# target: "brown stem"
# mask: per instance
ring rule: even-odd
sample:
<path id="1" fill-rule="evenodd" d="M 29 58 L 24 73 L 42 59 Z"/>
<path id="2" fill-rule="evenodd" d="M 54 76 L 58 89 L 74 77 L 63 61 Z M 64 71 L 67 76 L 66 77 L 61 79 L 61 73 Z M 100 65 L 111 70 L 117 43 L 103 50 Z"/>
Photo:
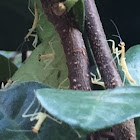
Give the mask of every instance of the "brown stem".
<path id="1" fill-rule="evenodd" d="M 115 64 L 112 57 L 107 41 L 105 36 L 101 22 L 99 16 L 94 0 L 84 0 L 85 4 L 86 18 L 86 28 L 91 46 L 93 51 L 94 56 L 100 72 L 106 87 L 107 88 L 111 88 L 118 87 L 122 86 L 122 82 Z M 114 127 L 113 126 L 113 130 L 115 134 L 117 140 L 134 140 L 136 139 L 136 135 L 135 126 L 133 120 L 130 120 Z"/>
<path id="2" fill-rule="evenodd" d="M 115 138 L 114 133 L 110 132 L 105 132 L 107 131 L 99 130 L 101 131 L 97 131 L 88 135 L 87 138 L 87 140 L 93 140 L 91 139 L 95 140 L 99 140 L 102 138 L 100 137 L 106 138 L 110 140 L 115 140 Z"/>
<path id="3" fill-rule="evenodd" d="M 64 3 L 55 3 L 55 0 L 41 0 L 42 6 L 47 16 L 49 21 L 54 25 L 56 30 L 59 34 L 61 39 L 61 42 L 64 48 L 64 50 L 66 57 L 69 75 L 70 84 L 70 88 L 72 89 L 79 90 L 77 89 L 84 90 L 90 90 L 90 80 L 88 64 L 88 60 L 86 51 L 82 35 L 74 26 L 74 22 L 71 20 L 71 16 L 70 16 L 65 12 L 65 8 L 63 4 Z"/>
<path id="4" fill-rule="evenodd" d="M 85 0 L 86 19 L 86 28 L 88 35 L 89 39 L 93 52 L 94 56 L 98 66 L 100 72 L 106 87 L 107 88 L 113 88 L 117 86 L 122 86 L 122 82 L 118 72 L 115 64 L 112 58 L 112 57 L 107 41 L 103 30 L 102 25 L 100 21 L 99 15 L 97 11 L 96 6 L 94 2 L 94 0 Z"/>
<path id="5" fill-rule="evenodd" d="M 115 140 L 136 140 L 136 132 L 135 128 L 134 119 L 132 119 L 127 121 L 123 123 L 122 123 L 119 125 L 117 125 L 112 128 L 114 133 L 115 133 L 116 137 L 117 136 Z"/>

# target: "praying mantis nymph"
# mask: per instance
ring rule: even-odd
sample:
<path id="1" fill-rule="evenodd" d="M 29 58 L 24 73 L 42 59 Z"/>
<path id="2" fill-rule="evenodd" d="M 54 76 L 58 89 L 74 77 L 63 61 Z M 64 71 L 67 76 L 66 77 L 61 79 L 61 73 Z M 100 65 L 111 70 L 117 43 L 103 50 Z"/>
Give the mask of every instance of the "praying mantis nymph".
<path id="1" fill-rule="evenodd" d="M 125 58 L 126 60 L 125 55 L 125 44 L 122 40 L 120 36 L 120 34 L 116 25 L 112 19 L 111 21 L 116 29 L 116 30 L 118 34 L 119 35 L 112 35 L 118 37 L 120 39 L 120 43 L 118 45 L 121 49 L 122 50 L 118 50 L 117 46 L 115 49 L 115 42 L 112 40 L 107 40 L 111 42 L 112 42 L 112 48 L 114 55 L 115 53 L 118 61 L 118 64 L 121 66 L 124 73 L 128 80 L 133 83 L 137 83 L 135 81 L 130 74 L 127 67 L 126 61 Z M 120 54 L 121 56 L 120 61 L 119 59 L 118 55 L 119 56 Z"/>
<path id="2" fill-rule="evenodd" d="M 52 117 L 47 114 L 42 112 L 39 112 L 36 114 L 35 115 L 31 120 L 30 118 L 31 121 L 36 120 L 37 120 L 37 122 L 33 128 L 32 127 L 32 132 L 37 133 L 38 133 L 42 124 L 47 117 L 56 122 L 60 124 L 61 124 L 63 123 L 56 120 L 56 119 Z"/>
<path id="3" fill-rule="evenodd" d="M 9 87 L 9 85 L 10 87 L 13 82 L 10 78 L 4 86 L 4 83 L 2 81 L 1 88 L 4 89 L 5 89 Z"/>
<path id="4" fill-rule="evenodd" d="M 57 120 L 44 112 L 43 113 L 40 109 L 39 111 L 39 107 L 37 108 L 33 114 L 27 114 L 27 113 L 30 109 L 34 103 L 36 98 L 34 98 L 34 99 L 25 111 L 22 115 L 23 119 L 24 118 L 30 117 L 30 121 L 38 120 L 37 121 L 37 122 L 33 128 L 32 127 L 32 132 L 37 133 L 38 133 L 42 124 L 46 118 L 49 118 L 54 121 L 58 123 L 58 124 L 62 124 L 62 122 Z M 41 108 L 42 110 L 42 107 Z"/>
<path id="5" fill-rule="evenodd" d="M 37 121 L 33 127 L 32 126 L 32 130 L 15 130 L 7 128 L 6 129 L 7 131 L 16 132 L 32 132 L 36 134 L 37 134 L 39 140 L 41 140 L 39 136 L 39 132 L 42 125 L 45 120 L 46 119 L 48 118 L 54 121 L 59 124 L 62 124 L 62 122 L 57 120 L 58 119 L 56 119 L 52 117 L 48 114 L 46 112 L 42 111 L 43 108 L 39 103 L 33 114 L 27 114 L 29 110 L 32 110 L 32 108 L 31 108 L 33 105 L 36 99 L 36 98 L 35 96 L 33 100 L 28 107 L 26 109 L 22 115 L 23 118 L 28 118 L 29 116 L 31 122 L 32 121 L 37 120 Z"/>
<path id="6" fill-rule="evenodd" d="M 91 77 L 92 75 L 91 79 L 91 83 L 97 85 L 104 87 L 105 87 L 104 82 L 100 80 L 102 79 L 99 71 L 98 68 L 96 70 L 99 77 L 100 78 L 96 78 L 96 75 L 91 72 L 90 73 Z M 92 77 L 93 77 L 93 78 L 92 79 Z"/>
<path id="7" fill-rule="evenodd" d="M 35 125 L 32 130 L 34 133 L 38 133 L 38 131 L 39 131 L 41 126 L 45 119 L 46 119 L 47 115 L 46 113 L 39 112 L 37 116 L 36 115 L 34 119 L 38 120 L 36 124 Z"/>
<path id="8" fill-rule="evenodd" d="M 125 55 L 125 44 L 122 40 L 120 36 L 120 34 L 116 25 L 112 19 L 111 21 L 113 24 L 118 34 L 119 35 L 112 35 L 118 37 L 120 39 L 120 43 L 118 45 L 121 49 L 120 51 L 117 46 L 116 48 L 115 45 L 115 41 L 111 39 L 107 41 L 112 42 L 112 46 L 113 54 L 115 54 L 119 65 L 120 65 L 125 75 L 130 82 L 135 83 L 136 83 L 135 81 L 130 74 L 127 67 Z M 94 84 L 100 85 L 100 86 L 104 87 L 104 82 L 99 81 L 101 80 L 101 78 L 100 74 L 97 68 L 97 72 L 99 76 L 99 79 L 97 79 L 95 75 L 93 73 L 89 73 L 95 78 L 91 78 L 91 82 Z M 121 55 L 120 61 L 119 59 L 119 55 Z"/>
<path id="9" fill-rule="evenodd" d="M 55 56 L 54 53 L 49 53 L 51 54 L 47 54 L 43 55 L 39 54 L 38 59 L 40 62 L 41 60 L 42 59 L 54 59 Z"/>
<path id="10" fill-rule="evenodd" d="M 31 37 L 32 32 L 36 29 L 38 21 L 38 12 L 36 3 L 34 3 L 34 18 L 35 16 L 32 27 L 24 38 L 25 42 L 29 37 L 30 35 Z"/>

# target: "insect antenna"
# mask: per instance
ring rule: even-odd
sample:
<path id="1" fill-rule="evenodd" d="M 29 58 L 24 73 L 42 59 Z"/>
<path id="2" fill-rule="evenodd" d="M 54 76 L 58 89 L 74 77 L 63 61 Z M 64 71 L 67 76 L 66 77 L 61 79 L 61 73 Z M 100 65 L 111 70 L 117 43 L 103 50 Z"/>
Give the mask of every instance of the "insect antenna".
<path id="1" fill-rule="evenodd" d="M 32 130 L 15 130 L 7 128 L 6 129 L 7 131 L 14 132 L 32 132 Z"/>
<path id="2" fill-rule="evenodd" d="M 117 37 L 120 39 L 120 43 L 123 42 L 118 29 L 115 23 L 111 18 L 110 20 L 114 26 L 116 30 L 118 35 L 111 35 Z"/>
<path id="3" fill-rule="evenodd" d="M 123 42 L 120 36 L 116 35 L 111 35 L 117 37 L 120 39 L 120 43 Z"/>

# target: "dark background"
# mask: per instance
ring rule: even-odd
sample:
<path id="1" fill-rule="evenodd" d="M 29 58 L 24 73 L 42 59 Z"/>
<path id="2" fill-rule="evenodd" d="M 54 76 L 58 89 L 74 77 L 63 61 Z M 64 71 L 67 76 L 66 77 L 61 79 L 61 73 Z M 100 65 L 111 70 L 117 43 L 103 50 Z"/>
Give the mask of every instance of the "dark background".
<path id="1" fill-rule="evenodd" d="M 33 18 L 34 18 L 30 12 L 29 13 L 28 6 L 28 0 L 1 0 L 0 5 L 0 50 L 12 51 L 23 51 L 29 49 L 30 47 L 25 44 L 23 45 L 24 46 L 20 45 L 24 40 L 25 35 L 28 33 L 28 29 L 30 29 L 32 25 Z M 22 47 L 22 50 L 21 49 Z"/>
<path id="2" fill-rule="evenodd" d="M 111 35 L 113 34 L 117 34 L 115 29 L 110 20 L 111 18 L 115 22 L 120 32 L 121 36 L 123 40 L 126 44 L 126 49 L 127 49 L 132 46 L 138 44 L 140 44 L 140 1 L 138 0 L 132 0 L 134 1 L 126 0 L 96 0 L 97 7 L 102 21 L 105 32 L 107 36 L 107 39 L 116 39 Z M 33 17 L 29 11 L 28 8 L 28 0 L 4 0 L 0 2 L 0 40 L 0 50 L 11 50 L 16 51 L 19 46 L 23 41 L 24 37 L 28 31 L 29 28 L 31 28 L 32 24 Z M 22 49 L 23 50 L 27 50 L 26 44 Z"/>
<path id="3" fill-rule="evenodd" d="M 107 39 L 114 38 L 110 35 L 115 34 L 117 34 L 115 30 L 115 29 L 110 21 L 111 18 L 116 24 L 119 30 L 121 36 L 123 40 L 126 44 L 126 49 L 127 49 L 132 46 L 138 44 L 140 44 L 140 1 L 138 0 L 132 0 L 134 1 L 128 0 L 96 0 L 97 7 L 103 24 L 107 37 Z"/>

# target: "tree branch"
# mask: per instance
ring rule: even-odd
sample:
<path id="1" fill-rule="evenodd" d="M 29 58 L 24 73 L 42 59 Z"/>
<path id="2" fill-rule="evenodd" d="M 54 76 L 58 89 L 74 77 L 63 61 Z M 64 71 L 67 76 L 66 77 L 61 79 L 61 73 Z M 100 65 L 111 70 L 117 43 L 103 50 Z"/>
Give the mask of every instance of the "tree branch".
<path id="1" fill-rule="evenodd" d="M 103 30 L 97 10 L 95 5 L 94 0 L 85 0 L 86 19 L 86 29 L 89 39 L 93 52 L 95 59 L 102 77 L 105 84 L 106 88 L 113 88 L 118 86 L 122 86 L 122 82 L 118 72 L 115 64 L 112 57 L 107 41 Z"/>
<path id="2" fill-rule="evenodd" d="M 86 27 L 89 39 L 93 52 L 95 59 L 102 77 L 105 84 L 106 88 L 111 88 L 118 87 L 122 86 L 122 82 L 115 64 L 112 57 L 107 41 L 101 24 L 99 16 L 94 0 L 85 0 L 86 21 Z M 117 140 L 136 140 L 136 132 L 134 122 L 134 120 L 130 120 L 118 125 L 117 125 L 113 127 L 113 132 L 115 133 L 116 139 Z"/>
<path id="3" fill-rule="evenodd" d="M 70 82 L 70 88 L 76 90 L 90 90 L 90 78 L 88 64 L 88 60 L 86 51 L 84 43 L 82 36 L 82 34 L 75 28 L 75 24 L 74 23 L 71 19 L 73 18 L 65 12 L 65 5 L 64 7 L 63 3 L 55 3 L 55 0 L 41 0 L 42 6 L 46 15 L 47 15 L 49 21 L 54 25 L 56 30 L 59 34 L 61 39 L 61 42 L 64 48 L 64 52 L 65 52 L 68 69 Z"/>

